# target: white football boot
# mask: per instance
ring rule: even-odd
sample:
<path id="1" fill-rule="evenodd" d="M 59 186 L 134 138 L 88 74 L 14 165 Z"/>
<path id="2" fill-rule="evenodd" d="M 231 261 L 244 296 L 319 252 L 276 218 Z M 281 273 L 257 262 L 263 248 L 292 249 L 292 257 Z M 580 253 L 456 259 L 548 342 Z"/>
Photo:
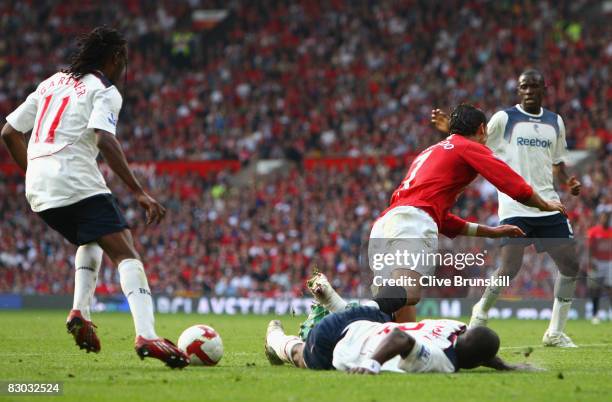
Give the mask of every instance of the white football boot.
<path id="1" fill-rule="evenodd" d="M 481 310 L 481 303 L 480 301 L 474 305 L 472 309 L 472 313 L 468 328 L 482 327 L 486 327 L 488 323 L 488 313 Z"/>
<path id="2" fill-rule="evenodd" d="M 265 354 L 270 364 L 275 365 L 283 365 L 284 363 L 282 359 L 278 355 L 270 345 L 270 338 L 280 332 L 281 335 L 285 335 L 284 330 L 280 321 L 278 320 L 271 320 L 268 325 L 266 334 L 265 347 Z"/>
<path id="3" fill-rule="evenodd" d="M 335 291 L 324 274 L 319 272 L 307 281 L 308 288 L 318 303 L 331 312 L 343 311 L 347 306 L 347 302 Z"/>
<path id="4" fill-rule="evenodd" d="M 552 347 L 569 348 L 577 348 L 578 346 L 573 342 L 569 336 L 562 332 L 552 332 L 546 331 L 543 337 L 542 341 L 544 346 Z"/>

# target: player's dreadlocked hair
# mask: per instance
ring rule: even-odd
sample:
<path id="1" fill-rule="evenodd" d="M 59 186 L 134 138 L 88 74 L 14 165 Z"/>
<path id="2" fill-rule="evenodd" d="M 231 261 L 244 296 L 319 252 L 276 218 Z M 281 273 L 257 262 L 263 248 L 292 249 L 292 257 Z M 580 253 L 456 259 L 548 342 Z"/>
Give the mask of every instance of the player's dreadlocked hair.
<path id="1" fill-rule="evenodd" d="M 80 36 L 77 43 L 78 47 L 78 52 L 73 56 L 69 68 L 62 72 L 71 75 L 76 79 L 78 79 L 85 75 L 103 67 L 106 62 L 116 54 L 123 51 L 127 42 L 121 33 L 114 29 L 103 26 L 94 29 L 88 33 Z"/>
<path id="2" fill-rule="evenodd" d="M 475 134 L 479 126 L 484 123 L 486 124 L 486 116 L 481 110 L 469 104 L 464 103 L 457 106 L 451 113 L 449 128 L 451 134 L 460 134 L 466 136 L 470 136 Z"/>

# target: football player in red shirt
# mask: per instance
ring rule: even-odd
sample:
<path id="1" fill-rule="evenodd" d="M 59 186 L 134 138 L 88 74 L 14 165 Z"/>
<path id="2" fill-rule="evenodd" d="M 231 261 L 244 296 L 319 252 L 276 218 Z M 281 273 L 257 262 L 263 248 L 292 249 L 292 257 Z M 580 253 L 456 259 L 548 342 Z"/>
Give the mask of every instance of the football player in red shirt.
<path id="1" fill-rule="evenodd" d="M 592 293 L 593 313 L 592 324 L 598 324 L 600 323 L 598 316 L 599 304 L 602 293 L 607 293 L 609 298 L 612 293 L 612 229 L 610 225 L 611 216 L 610 212 L 603 212 L 598 217 L 598 224 L 587 231 L 587 242 L 589 253 L 589 266 L 590 270 L 589 279 L 589 285 Z"/>
<path id="2" fill-rule="evenodd" d="M 437 237 L 439 232 L 451 238 L 460 235 L 491 237 L 516 237 L 525 235 L 514 225 L 503 225 L 495 228 L 471 223 L 450 213 L 450 209 L 464 189 L 480 174 L 498 189 L 519 202 L 546 211 L 566 212 L 560 202 L 543 200 L 523 178 L 497 157 L 485 145 L 487 138 L 487 126 L 485 114 L 473 106 L 462 103 L 452 112 L 450 120 L 450 136 L 420 153 L 412 163 L 405 178 L 392 195 L 390 205 L 374 224 L 369 241 L 376 243 L 369 251 L 393 251 L 397 246 L 395 239 L 412 239 L 408 247 L 425 246 L 416 248 L 437 252 Z M 406 287 L 405 307 L 395 312 L 397 322 L 414 322 L 416 318 L 415 304 L 420 300 L 420 288 L 418 279 L 422 275 L 432 275 L 436 266 L 421 264 L 410 269 L 395 266 L 386 273 L 394 279 L 402 276 L 414 278 L 415 286 Z M 374 298 L 383 310 L 394 309 L 398 300 L 405 300 L 400 286 L 381 286 Z M 390 304 L 388 299 L 395 299 Z"/>
<path id="3" fill-rule="evenodd" d="M 450 120 L 450 136 L 420 153 L 413 161 L 403 181 L 393 194 L 389 206 L 374 223 L 370 236 L 368 251 L 370 267 L 374 273 L 373 291 L 376 304 L 384 313 L 394 313 L 396 322 L 416 322 L 416 306 L 420 299 L 420 276 L 432 276 L 436 265 L 423 259 L 417 262 L 418 254 L 437 254 L 437 240 L 439 232 L 451 238 L 460 235 L 491 237 L 519 237 L 524 235 L 521 229 L 512 225 L 493 227 L 471 223 L 451 213 L 450 209 L 464 189 L 480 174 L 500 190 L 521 203 L 546 211 L 557 211 L 566 214 L 562 203 L 542 199 L 523 178 L 497 157 L 484 145 L 487 138 L 487 127 L 485 114 L 473 106 L 462 103 L 452 112 Z M 323 306 L 333 312 L 339 310 L 346 305 L 329 285 L 324 275 L 318 275 L 310 286 Z M 390 256 L 405 255 L 413 256 L 411 263 L 406 259 L 386 259 Z"/>

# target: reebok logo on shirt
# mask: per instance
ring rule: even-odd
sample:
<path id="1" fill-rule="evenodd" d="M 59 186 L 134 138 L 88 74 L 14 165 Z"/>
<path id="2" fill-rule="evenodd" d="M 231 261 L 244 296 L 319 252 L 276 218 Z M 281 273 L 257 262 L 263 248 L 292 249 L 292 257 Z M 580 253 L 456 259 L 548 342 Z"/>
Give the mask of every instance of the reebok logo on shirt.
<path id="1" fill-rule="evenodd" d="M 536 147 L 546 148 L 550 148 L 552 145 L 552 141 L 548 140 L 543 140 L 531 138 L 517 137 L 517 145 Z"/>

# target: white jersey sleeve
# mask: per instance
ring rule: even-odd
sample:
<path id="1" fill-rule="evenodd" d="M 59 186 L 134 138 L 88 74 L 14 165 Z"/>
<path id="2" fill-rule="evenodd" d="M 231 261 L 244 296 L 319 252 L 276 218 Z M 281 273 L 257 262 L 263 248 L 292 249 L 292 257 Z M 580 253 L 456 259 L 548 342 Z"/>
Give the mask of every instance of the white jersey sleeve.
<path id="1" fill-rule="evenodd" d="M 505 152 L 505 147 L 507 143 L 504 139 L 504 134 L 506 125 L 508 120 L 508 116 L 506 112 L 502 111 L 498 111 L 492 116 L 487 125 L 487 135 L 488 135 L 486 144 L 493 152 L 499 156 L 503 155 Z"/>
<path id="2" fill-rule="evenodd" d="M 432 372 L 447 373 L 451 373 L 455 372 L 455 367 L 441 348 L 434 344 L 420 339 L 415 339 L 415 344 L 408 356 L 404 359 L 400 359 L 398 367 L 405 372 L 419 373 Z"/>
<path id="3" fill-rule="evenodd" d="M 87 127 L 89 129 L 99 129 L 115 135 L 118 117 L 122 104 L 122 98 L 116 87 L 110 85 L 110 87 L 102 89 L 96 92 L 93 98 L 93 106 Z"/>
<path id="4" fill-rule="evenodd" d="M 36 118 L 38 105 L 38 90 L 32 92 L 21 105 L 6 117 L 6 121 L 16 130 L 20 132 L 25 133 L 33 129 Z"/>
<path id="5" fill-rule="evenodd" d="M 559 136 L 552 153 L 552 161 L 554 165 L 559 164 L 566 161 L 567 157 L 567 152 L 566 131 L 564 123 L 562 118 L 559 114 L 558 117 L 557 122 L 559 130 Z"/>

